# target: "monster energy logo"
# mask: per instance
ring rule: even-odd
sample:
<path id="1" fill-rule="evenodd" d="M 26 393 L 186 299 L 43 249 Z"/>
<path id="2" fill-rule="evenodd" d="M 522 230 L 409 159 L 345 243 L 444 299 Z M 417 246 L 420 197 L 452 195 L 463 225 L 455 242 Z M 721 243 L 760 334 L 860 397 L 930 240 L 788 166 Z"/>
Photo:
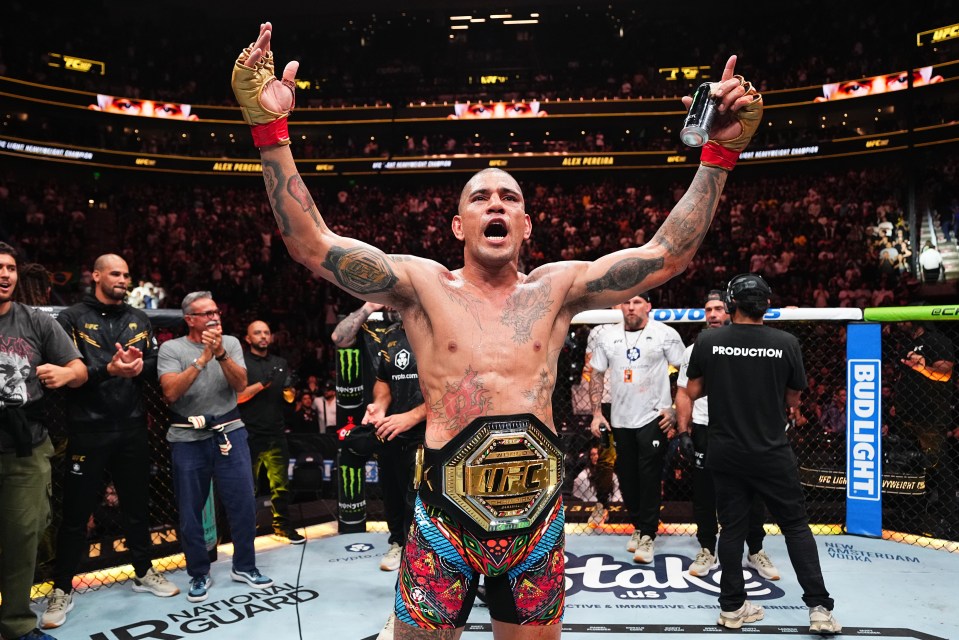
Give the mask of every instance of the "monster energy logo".
<path id="1" fill-rule="evenodd" d="M 343 500 L 347 502 L 354 502 L 362 500 L 364 484 L 364 468 L 340 465 L 340 476 Z"/>
<path id="2" fill-rule="evenodd" d="M 337 406 L 346 409 L 353 409 L 362 405 L 364 392 L 361 375 L 361 350 L 357 348 L 348 348 L 346 349 L 338 349 L 338 361 L 336 391 L 336 398 Z"/>
<path id="3" fill-rule="evenodd" d="M 338 349 L 339 365 L 339 374 L 341 381 L 344 385 L 355 383 L 359 381 L 360 371 L 360 351 L 358 348 Z"/>
<path id="4" fill-rule="evenodd" d="M 364 475 L 365 471 L 363 467 L 356 467 L 340 464 L 340 484 L 339 509 L 340 519 L 347 522 L 342 516 L 347 515 L 358 515 L 365 518 L 366 502 L 364 495 L 365 480 Z"/>

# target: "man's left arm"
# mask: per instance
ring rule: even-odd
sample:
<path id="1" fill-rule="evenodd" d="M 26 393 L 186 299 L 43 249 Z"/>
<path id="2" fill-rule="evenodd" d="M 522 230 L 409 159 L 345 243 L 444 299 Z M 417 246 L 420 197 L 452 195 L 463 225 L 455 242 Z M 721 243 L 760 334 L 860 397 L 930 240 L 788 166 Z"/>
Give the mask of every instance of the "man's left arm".
<path id="1" fill-rule="evenodd" d="M 36 368 L 36 373 L 45 389 L 54 389 L 66 386 L 70 388 L 76 388 L 82 386 L 87 380 L 87 368 L 80 359 L 74 359 L 61 366 L 48 363 L 40 365 Z"/>
<path id="2" fill-rule="evenodd" d="M 624 249 L 576 266 L 576 276 L 567 298 L 573 308 L 598 308 L 612 305 L 661 285 L 685 270 L 703 241 L 720 201 L 720 197 L 730 172 L 740 154 L 758 128 L 762 117 L 763 103 L 760 95 L 750 83 L 735 74 L 736 56 L 730 56 L 719 82 L 713 85 L 712 94 L 717 101 L 717 118 L 710 131 L 710 140 L 703 148 L 700 166 L 689 187 L 648 242 L 642 246 Z M 692 98 L 686 97 L 682 100 L 688 109 Z"/>
<path id="3" fill-rule="evenodd" d="M 65 329 L 46 314 L 38 315 L 37 325 L 41 340 L 42 357 L 47 362 L 36 367 L 36 375 L 45 389 L 53 389 L 65 386 L 72 388 L 76 388 L 84 384 L 88 378 L 87 368 L 81 359 L 81 355 Z"/>
<path id="4" fill-rule="evenodd" d="M 678 369 L 684 364 L 685 356 L 685 347 L 679 334 L 671 327 L 667 327 L 669 330 L 664 337 L 663 350 L 664 357 L 668 364 Z M 671 403 L 670 406 L 660 408 L 661 419 L 659 426 L 666 435 L 671 439 L 677 433 L 676 429 L 678 421 L 676 408 Z"/>
<path id="5" fill-rule="evenodd" d="M 241 348 L 238 340 L 234 339 L 228 341 L 224 340 L 221 344 L 221 353 L 214 352 L 214 359 L 219 364 L 224 375 L 230 387 L 239 394 L 243 392 L 247 386 L 247 372 L 245 367 Z"/>

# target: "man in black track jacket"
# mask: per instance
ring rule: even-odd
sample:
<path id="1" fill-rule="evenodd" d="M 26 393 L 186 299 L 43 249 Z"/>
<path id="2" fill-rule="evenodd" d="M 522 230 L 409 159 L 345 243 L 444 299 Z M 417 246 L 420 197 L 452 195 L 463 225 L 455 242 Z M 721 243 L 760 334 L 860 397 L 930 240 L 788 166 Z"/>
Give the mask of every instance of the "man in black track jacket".
<path id="1" fill-rule="evenodd" d="M 88 372 L 88 381 L 68 395 L 69 435 L 63 480 L 63 516 L 58 535 L 53 589 L 41 619 L 42 628 L 59 628 L 66 620 L 66 615 L 73 607 L 72 581 L 87 547 L 86 528 L 88 520 L 104 493 L 104 470 L 109 470 L 118 497 L 127 546 L 130 550 L 134 569 L 133 590 L 165 597 L 176 595 L 180 590 L 154 570 L 151 562 L 148 508 L 150 456 L 146 412 L 142 397 L 142 381 L 157 379 L 157 345 L 150 321 L 144 312 L 123 303 L 131 280 L 127 264 L 119 255 L 107 254 L 99 257 L 93 267 L 94 292 L 59 314 L 58 320 L 80 350 Z"/>

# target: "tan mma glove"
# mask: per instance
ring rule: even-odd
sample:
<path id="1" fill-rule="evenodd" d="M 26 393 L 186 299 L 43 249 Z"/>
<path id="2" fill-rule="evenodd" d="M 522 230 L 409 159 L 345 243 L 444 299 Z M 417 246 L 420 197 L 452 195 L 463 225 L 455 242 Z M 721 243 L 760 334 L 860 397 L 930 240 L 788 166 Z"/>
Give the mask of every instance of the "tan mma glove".
<path id="1" fill-rule="evenodd" d="M 741 124 L 742 130 L 737 137 L 727 140 L 719 140 L 712 138 L 703 147 L 701 158 L 702 164 L 727 170 L 732 170 L 741 153 L 745 148 L 759 127 L 762 118 L 763 104 L 762 97 L 751 84 L 739 75 L 734 75 L 745 89 L 747 96 L 752 96 L 753 100 L 744 107 L 729 114 Z"/>
<path id="2" fill-rule="evenodd" d="M 255 145 L 259 148 L 278 145 L 290 145 L 290 140 L 287 128 L 287 118 L 290 112 L 277 112 L 264 107 L 261 101 L 262 92 L 272 83 L 279 80 L 275 77 L 273 53 L 268 51 L 251 67 L 245 64 L 249 58 L 253 47 L 253 43 L 243 50 L 234 65 L 231 84 L 245 121 L 250 125 Z M 282 81 L 292 92 L 296 89 L 293 82 Z"/>

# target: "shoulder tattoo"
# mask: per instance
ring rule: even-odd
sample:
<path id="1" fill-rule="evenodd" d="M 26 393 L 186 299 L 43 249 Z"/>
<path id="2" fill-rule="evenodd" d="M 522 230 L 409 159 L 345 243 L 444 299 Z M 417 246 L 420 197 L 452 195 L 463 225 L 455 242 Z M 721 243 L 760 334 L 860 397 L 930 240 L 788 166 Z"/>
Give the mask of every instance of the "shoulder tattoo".
<path id="1" fill-rule="evenodd" d="M 382 292 L 392 290 L 398 280 L 388 263 L 386 256 L 381 252 L 365 247 L 346 249 L 342 247 L 335 246 L 330 248 L 321 266 L 332 272 L 338 283 L 347 291 L 365 294 Z"/>
<path id="2" fill-rule="evenodd" d="M 633 258 L 623 259 L 614 264 L 604 275 L 587 283 L 586 288 L 588 292 L 593 293 L 605 291 L 623 291 L 638 285 L 652 273 L 662 269 L 664 262 L 663 257 L 653 259 Z"/>

